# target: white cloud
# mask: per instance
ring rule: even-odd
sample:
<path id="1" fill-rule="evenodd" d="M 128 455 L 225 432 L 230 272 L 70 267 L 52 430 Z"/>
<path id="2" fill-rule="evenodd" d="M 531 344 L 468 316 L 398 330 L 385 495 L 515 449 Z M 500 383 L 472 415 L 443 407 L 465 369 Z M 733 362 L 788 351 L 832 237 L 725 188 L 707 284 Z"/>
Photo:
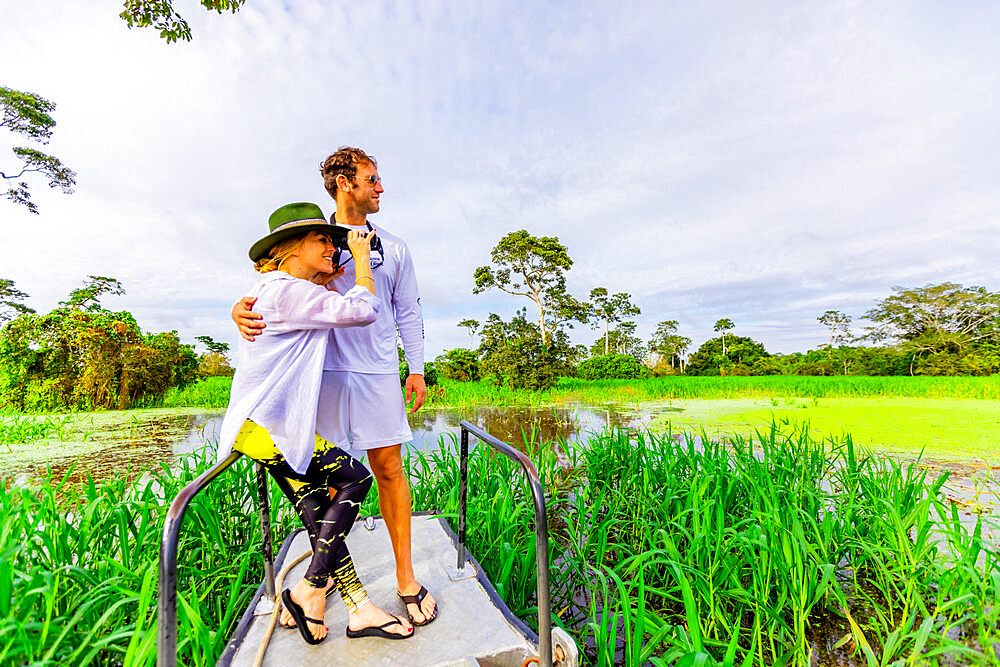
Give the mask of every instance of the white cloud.
<path id="1" fill-rule="evenodd" d="M 990 31 L 1000 10 L 992 5 L 938 6 L 827 4 L 673 6 L 648 2 L 564 6 L 429 2 L 413 5 L 249 2 L 235 17 L 180 6 L 194 31 L 194 42 L 167 45 L 151 31 L 127 30 L 113 6 L 85 0 L 28 3 L 0 0 L 0 57 L 13 66 L 1 84 L 40 93 L 58 103 L 52 151 L 80 174 L 77 194 L 67 197 L 35 184 L 40 217 L 0 202 L 1 276 L 14 279 L 39 308 L 51 307 L 89 273 L 118 276 L 129 291 L 115 306 L 131 309 L 148 330 L 178 329 L 187 340 L 203 333 L 235 343 L 228 305 L 252 279 L 245 248 L 263 232 L 268 213 L 286 201 L 312 200 L 332 210 L 316 170 L 323 157 L 342 144 L 361 145 L 377 156 L 388 189 L 375 222 L 409 240 L 425 300 L 429 356 L 469 341 L 458 320 L 513 310 L 522 304 L 501 294 L 472 296 L 472 273 L 503 234 L 518 229 L 560 237 L 576 261 L 568 282 L 579 297 L 597 285 L 632 293 L 643 308 L 639 333 L 646 336 L 662 319 L 679 319 L 682 332 L 702 342 L 717 318 L 726 317 L 773 349 L 805 349 L 826 339 L 815 317 L 830 307 L 860 315 L 895 284 L 917 285 L 948 280 L 1000 289 L 995 280 L 1000 201 L 995 186 L 1000 147 L 995 125 L 1000 98 L 999 46 Z M 573 338 L 588 341 L 597 334 L 578 329 Z"/>

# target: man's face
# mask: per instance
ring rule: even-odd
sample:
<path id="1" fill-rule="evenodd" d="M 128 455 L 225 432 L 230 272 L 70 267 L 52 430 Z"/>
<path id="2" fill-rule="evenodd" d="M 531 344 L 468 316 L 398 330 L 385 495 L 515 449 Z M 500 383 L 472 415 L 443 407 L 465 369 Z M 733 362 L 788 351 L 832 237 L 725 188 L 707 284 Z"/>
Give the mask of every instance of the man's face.
<path id="1" fill-rule="evenodd" d="M 362 213 L 366 214 L 378 212 L 380 194 L 384 191 L 376 167 L 370 163 L 358 164 L 356 175 L 350 193 L 357 210 Z"/>

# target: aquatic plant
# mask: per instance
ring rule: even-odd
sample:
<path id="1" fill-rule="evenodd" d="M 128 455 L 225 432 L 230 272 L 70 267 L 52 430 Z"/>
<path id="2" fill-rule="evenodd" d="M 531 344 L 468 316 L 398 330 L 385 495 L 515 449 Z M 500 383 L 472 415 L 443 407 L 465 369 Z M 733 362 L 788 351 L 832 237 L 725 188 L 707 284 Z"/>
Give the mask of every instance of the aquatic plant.
<path id="1" fill-rule="evenodd" d="M 536 454 L 549 486 L 553 608 L 560 610 L 556 621 L 571 631 L 594 664 L 672 664 L 678 660 L 747 665 L 808 664 L 822 642 L 839 631 L 838 660 L 853 652 L 856 664 L 895 664 L 898 659 L 934 664 L 940 659 L 996 663 L 1000 660 L 1000 555 L 984 546 L 979 522 L 970 533 L 940 493 L 944 477 L 930 484 L 921 468 L 859 453 L 848 437 L 838 442 L 815 443 L 803 432 L 783 433 L 775 427 L 751 440 L 735 437 L 727 445 L 693 437 L 677 438 L 618 430 L 592 437 L 586 446 L 570 450 L 571 465 L 560 465 L 550 443 Z M 519 475 L 505 460 L 490 456 L 490 463 L 470 461 L 469 543 L 509 606 L 531 622 L 534 579 L 530 500 L 511 480 Z M 428 494 L 414 495 L 417 504 L 445 500 L 446 513 L 455 509 L 453 454 L 445 450 L 417 456 L 417 475 Z"/>
<path id="2" fill-rule="evenodd" d="M 849 439 L 818 443 L 801 431 L 783 432 L 776 427 L 751 439 L 733 436 L 725 445 L 691 435 L 679 438 L 611 429 L 574 448 L 527 438 L 529 451 L 545 481 L 548 503 L 553 620 L 574 634 L 589 664 L 807 664 L 821 649 L 857 665 L 933 664 L 948 662 L 1000 664 L 1000 555 L 985 544 L 978 520 L 970 530 L 924 469 L 860 452 Z M 130 475 L 75 487 L 64 478 L 39 480 L 30 486 L 0 486 L 0 664 L 147 665 L 155 661 L 156 572 L 163 516 L 173 496 L 212 462 L 204 450 L 139 478 Z M 192 502 L 183 527 L 178 576 L 179 663 L 214 664 L 262 577 L 259 522 L 249 521 L 255 490 L 248 461 L 242 460 Z M 536 613 L 532 502 L 512 463 L 477 445 L 470 455 L 468 544 L 511 609 L 532 624 Z M 407 458 L 415 509 L 434 509 L 455 517 L 458 467 L 454 440 Z M 298 523 L 272 484 L 273 531 L 279 542 Z M 377 514 L 377 493 L 370 493 L 361 513 Z"/>

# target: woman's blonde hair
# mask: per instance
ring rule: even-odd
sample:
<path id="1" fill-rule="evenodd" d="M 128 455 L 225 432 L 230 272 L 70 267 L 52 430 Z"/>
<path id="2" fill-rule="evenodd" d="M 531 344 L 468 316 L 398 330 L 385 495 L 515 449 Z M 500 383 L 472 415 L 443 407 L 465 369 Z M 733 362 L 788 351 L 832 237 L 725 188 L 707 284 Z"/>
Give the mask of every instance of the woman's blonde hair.
<path id="1" fill-rule="evenodd" d="M 281 265 L 296 253 L 308 235 L 304 233 L 287 238 L 277 243 L 269 249 L 267 256 L 257 261 L 254 266 L 255 270 L 260 273 L 266 273 L 280 269 Z"/>
<path id="2" fill-rule="evenodd" d="M 284 262 L 297 252 L 310 232 L 306 232 L 280 241 L 270 248 L 267 256 L 257 261 L 254 266 L 255 270 L 260 273 L 264 273 L 279 270 Z M 320 273 L 313 277 L 311 282 L 325 286 L 331 279 L 343 273 L 343 268 L 331 273 Z"/>

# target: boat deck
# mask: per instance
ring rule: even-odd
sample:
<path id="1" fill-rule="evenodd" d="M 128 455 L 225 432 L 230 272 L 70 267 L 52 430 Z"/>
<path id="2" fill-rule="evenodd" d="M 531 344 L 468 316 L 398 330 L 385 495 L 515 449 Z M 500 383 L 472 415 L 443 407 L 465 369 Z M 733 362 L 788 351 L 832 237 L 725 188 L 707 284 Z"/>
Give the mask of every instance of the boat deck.
<path id="1" fill-rule="evenodd" d="M 457 540 L 443 519 L 419 514 L 412 518 L 412 549 L 415 575 L 437 600 L 439 612 L 437 620 L 415 630 L 413 637 L 398 642 L 379 638 L 348 639 L 345 635 L 347 611 L 336 593 L 329 597 L 324 618 L 330 631 L 325 641 L 315 646 L 306 644 L 297 630 L 275 626 L 262 665 L 282 666 L 322 664 L 339 665 L 470 665 L 521 666 L 525 660 L 538 655 L 537 636 L 507 609 L 475 560 L 468 557 L 463 572 L 457 571 Z M 405 608 L 395 591 L 395 565 L 386 526 L 380 518 L 369 531 L 360 520 L 346 540 L 359 575 L 373 601 L 387 611 L 405 617 Z M 270 619 L 270 614 L 253 615 L 273 608 L 260 588 L 218 664 L 238 666 L 252 665 Z M 310 548 L 306 532 L 299 530 L 286 541 L 274 563 L 276 572 Z M 560 632 L 553 635 L 553 646 L 559 646 L 566 657 L 559 665 L 576 665 L 576 648 L 568 636 Z M 301 578 L 309 563 L 308 557 L 286 574 L 284 588 L 289 588 Z"/>

